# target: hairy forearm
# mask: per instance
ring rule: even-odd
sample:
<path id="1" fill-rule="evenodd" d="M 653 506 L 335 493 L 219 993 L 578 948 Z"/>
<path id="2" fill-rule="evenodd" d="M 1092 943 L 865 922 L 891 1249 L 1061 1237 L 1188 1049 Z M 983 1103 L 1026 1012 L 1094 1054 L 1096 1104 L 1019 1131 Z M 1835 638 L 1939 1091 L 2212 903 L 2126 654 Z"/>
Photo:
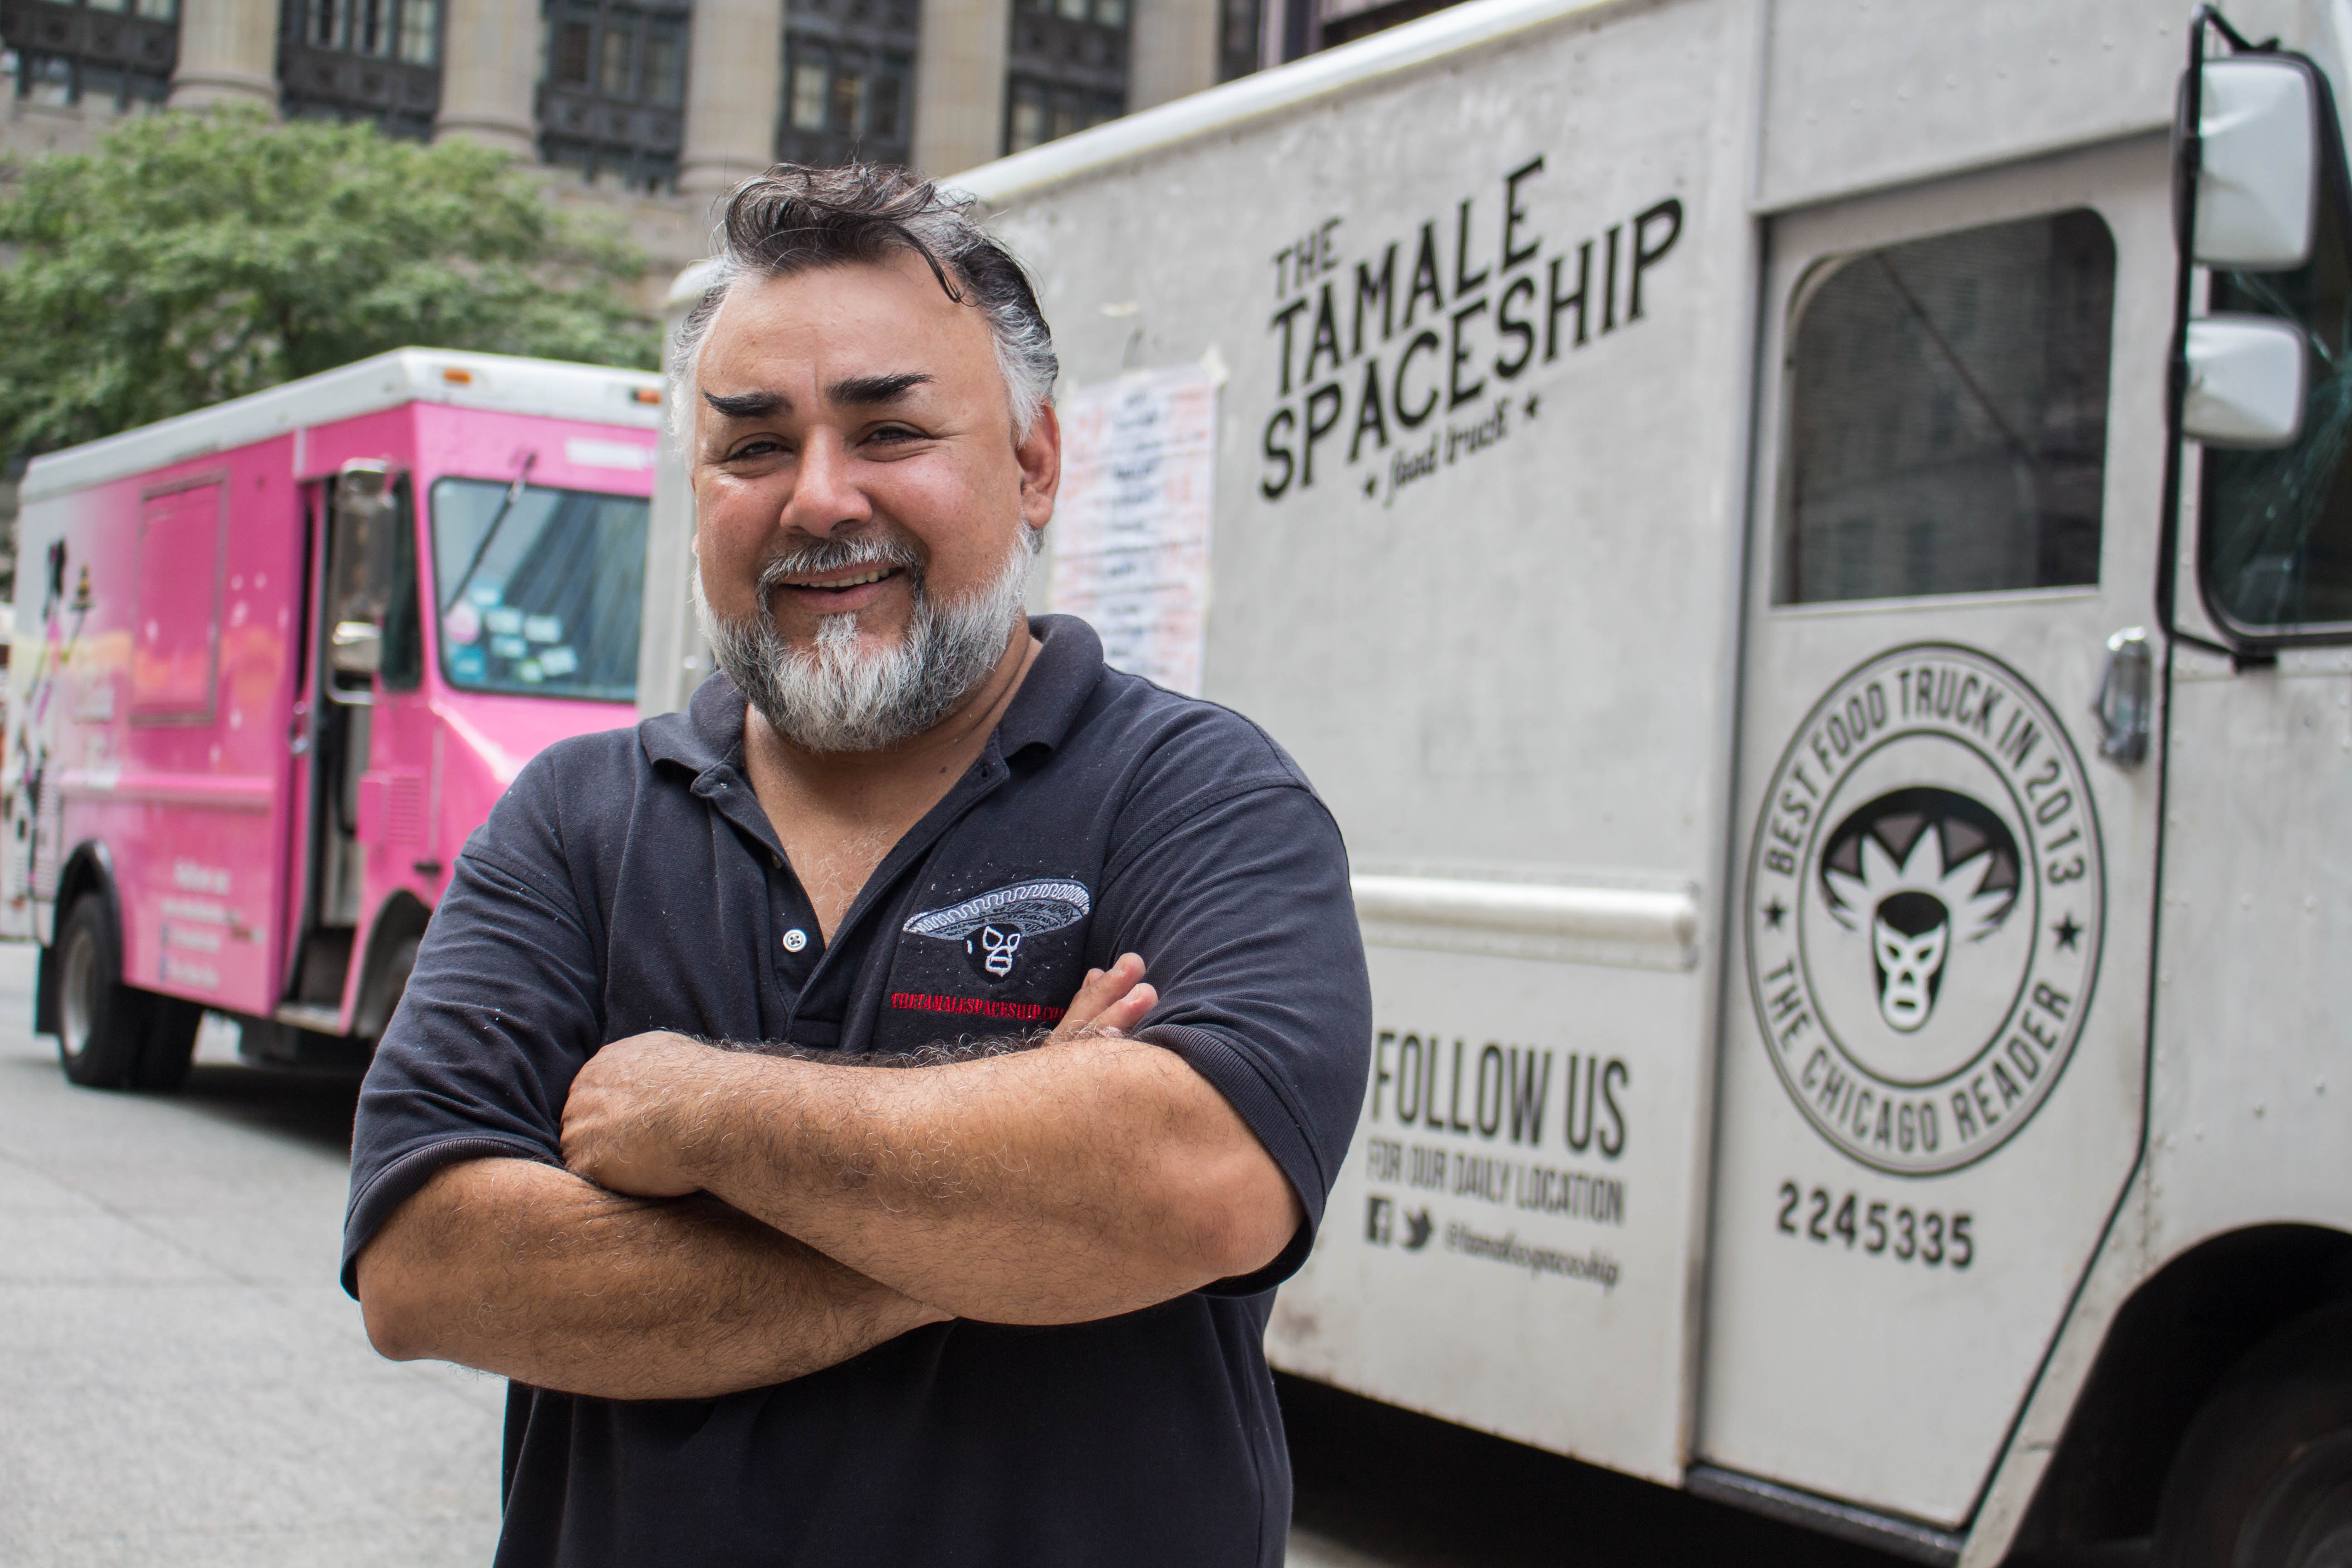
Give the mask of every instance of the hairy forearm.
<path id="1" fill-rule="evenodd" d="M 739 1057 L 719 1060 L 699 1090 L 676 1100 L 670 1134 L 682 1168 L 705 1190 L 895 1289 L 962 1316 L 997 1321 L 1043 1323 L 1087 1321 L 1150 1305 L 1271 1261 L 1301 1215 L 1285 1177 L 1222 1095 L 1172 1053 L 1133 1040 L 1092 1037 L 941 1067 L 896 1068 Z"/>
<path id="2" fill-rule="evenodd" d="M 359 1290 L 369 1331 L 379 1351 L 396 1359 L 444 1359 L 557 1390 L 624 1399 L 709 1397 L 790 1380 L 835 1364 L 920 1325 L 946 1316 L 709 1197 L 651 1201 L 608 1193 L 565 1171 L 523 1160 L 478 1160 L 446 1166 L 394 1213 L 359 1258 Z"/>

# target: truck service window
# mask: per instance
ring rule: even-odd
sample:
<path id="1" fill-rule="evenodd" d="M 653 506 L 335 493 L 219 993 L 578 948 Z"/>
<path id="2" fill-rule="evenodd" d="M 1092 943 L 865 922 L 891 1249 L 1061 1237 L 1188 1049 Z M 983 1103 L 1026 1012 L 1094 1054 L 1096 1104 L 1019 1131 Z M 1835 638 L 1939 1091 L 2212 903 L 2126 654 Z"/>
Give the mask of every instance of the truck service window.
<path id="1" fill-rule="evenodd" d="M 508 482 L 444 478 L 431 485 L 430 499 L 441 663 L 445 676 L 454 686 L 482 691 L 628 702 L 635 700 L 649 502 L 645 499 L 524 485 L 510 500 Z"/>
<path id="2" fill-rule="evenodd" d="M 2093 584 L 2098 574 L 2116 255 L 2110 230 L 2095 212 L 2076 210 L 1921 239 L 1838 259 L 1799 297 L 1788 368 L 1789 452 L 1780 506 L 1778 604 L 1799 604 Z"/>
<path id="3" fill-rule="evenodd" d="M 2347 276 L 2342 199 L 2330 188 L 2323 197 L 2311 262 L 2294 272 L 2215 273 L 2209 302 L 2210 311 L 2276 315 L 2302 325 L 2310 345 L 2304 434 L 2289 447 L 2269 451 L 2203 450 L 2201 483 L 2200 567 L 2210 606 L 2234 629 L 2275 637 L 2352 639 L 2352 483 L 2343 461 L 2352 435 L 2352 276 Z"/>

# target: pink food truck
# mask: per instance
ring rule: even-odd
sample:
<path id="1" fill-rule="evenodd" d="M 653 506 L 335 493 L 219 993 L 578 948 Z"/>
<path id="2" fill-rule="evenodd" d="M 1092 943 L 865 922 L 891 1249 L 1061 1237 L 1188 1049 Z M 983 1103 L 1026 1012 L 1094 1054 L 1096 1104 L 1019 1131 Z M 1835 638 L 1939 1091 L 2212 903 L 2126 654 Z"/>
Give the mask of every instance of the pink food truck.
<path id="1" fill-rule="evenodd" d="M 0 933 L 41 942 L 35 1026 L 57 1034 L 67 1075 L 89 1086 L 173 1088 L 184 1080 L 206 1009 L 236 1018 L 247 1058 L 287 1065 L 362 1063 L 390 1015 L 455 854 L 522 764 L 555 739 L 633 723 L 648 510 L 663 393 L 654 374 L 498 356 L 412 348 L 32 461 L 20 489 L 17 594 L 0 807 Z"/>

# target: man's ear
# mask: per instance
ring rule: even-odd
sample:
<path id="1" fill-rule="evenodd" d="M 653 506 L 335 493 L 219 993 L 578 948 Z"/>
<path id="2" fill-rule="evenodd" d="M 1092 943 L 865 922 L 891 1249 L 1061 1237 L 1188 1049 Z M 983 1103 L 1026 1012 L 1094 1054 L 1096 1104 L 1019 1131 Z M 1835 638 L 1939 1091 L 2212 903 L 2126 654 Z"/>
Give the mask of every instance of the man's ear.
<path id="1" fill-rule="evenodd" d="M 1061 476 L 1061 437 L 1056 413 L 1050 402 L 1041 405 L 1027 435 L 1015 445 L 1015 455 L 1021 469 L 1021 510 L 1024 521 L 1034 530 L 1042 531 L 1053 516 Z"/>

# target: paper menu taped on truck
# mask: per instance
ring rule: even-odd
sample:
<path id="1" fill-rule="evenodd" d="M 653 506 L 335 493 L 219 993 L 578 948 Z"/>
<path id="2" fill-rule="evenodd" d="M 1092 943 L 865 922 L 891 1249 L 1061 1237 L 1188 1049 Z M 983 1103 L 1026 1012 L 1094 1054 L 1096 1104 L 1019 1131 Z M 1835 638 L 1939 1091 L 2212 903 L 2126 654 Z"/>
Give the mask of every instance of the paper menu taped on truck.
<path id="1" fill-rule="evenodd" d="M 1205 641 L 1213 479 L 1215 384 L 1209 368 L 1190 363 L 1076 389 L 1058 405 L 1064 436 L 1063 480 L 1053 524 L 1052 609 L 1086 619 L 1102 637 L 1108 663 L 1187 695 L 1200 694 Z"/>

